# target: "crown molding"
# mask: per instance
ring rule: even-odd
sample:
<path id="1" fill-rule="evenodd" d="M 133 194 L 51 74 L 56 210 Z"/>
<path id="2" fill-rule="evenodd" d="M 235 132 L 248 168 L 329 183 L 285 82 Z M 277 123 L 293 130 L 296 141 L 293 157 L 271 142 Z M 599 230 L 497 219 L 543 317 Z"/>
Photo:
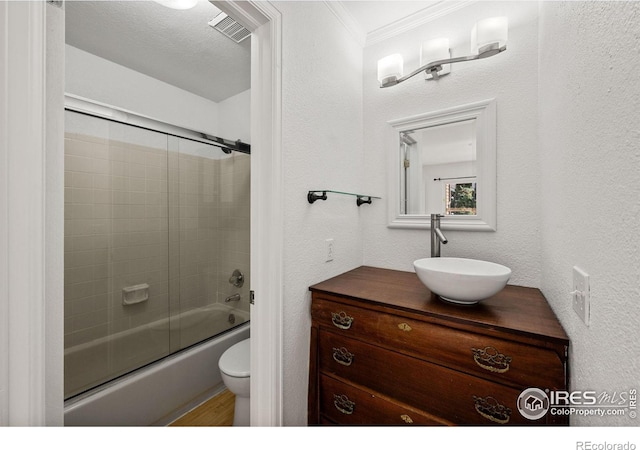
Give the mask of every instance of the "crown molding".
<path id="1" fill-rule="evenodd" d="M 367 35 L 353 16 L 343 5 L 341 1 L 324 0 L 324 3 L 328 8 L 337 18 L 352 36 L 361 47 L 364 47 L 367 41 Z"/>
<path id="2" fill-rule="evenodd" d="M 473 0 L 451 1 L 443 0 L 438 3 L 410 15 L 379 28 L 367 34 L 365 45 L 369 46 L 404 33 L 432 21 L 440 18 L 477 2 L 477 0 Z"/>

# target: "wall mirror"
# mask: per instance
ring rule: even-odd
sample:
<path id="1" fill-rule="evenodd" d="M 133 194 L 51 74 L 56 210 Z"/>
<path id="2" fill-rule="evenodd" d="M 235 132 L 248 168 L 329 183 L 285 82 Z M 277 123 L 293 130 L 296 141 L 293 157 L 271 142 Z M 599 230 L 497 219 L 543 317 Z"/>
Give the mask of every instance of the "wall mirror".
<path id="1" fill-rule="evenodd" d="M 390 149 L 389 178 L 389 228 L 429 228 L 431 213 L 442 214 L 441 224 L 444 229 L 496 231 L 496 107 L 494 99 L 474 103 L 390 121 L 388 140 Z"/>

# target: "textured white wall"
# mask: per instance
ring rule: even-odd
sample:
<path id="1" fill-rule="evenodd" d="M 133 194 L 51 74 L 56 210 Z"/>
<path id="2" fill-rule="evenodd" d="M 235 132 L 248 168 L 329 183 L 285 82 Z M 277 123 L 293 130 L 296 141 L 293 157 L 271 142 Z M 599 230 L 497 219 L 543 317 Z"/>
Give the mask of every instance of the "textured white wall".
<path id="1" fill-rule="evenodd" d="M 226 99 L 218 103 L 219 118 L 218 122 L 220 136 L 226 139 L 235 140 L 239 139 L 246 143 L 251 143 L 250 128 L 251 90 L 249 89 Z"/>
<path id="2" fill-rule="evenodd" d="M 220 132 L 218 121 L 219 115 L 218 104 L 196 95 L 68 45 L 66 45 L 66 75 L 65 92 L 132 111 L 171 124 L 216 135 Z M 247 114 L 246 128 L 249 129 L 249 118 Z"/>
<path id="3" fill-rule="evenodd" d="M 540 82 L 539 86 L 541 190 L 542 216 L 542 291 L 555 310 L 570 337 L 571 388 L 575 390 L 620 391 L 638 387 L 640 344 L 638 333 L 640 326 L 640 87 L 638 75 L 640 71 L 640 2 L 542 2 L 540 17 Z M 572 268 L 575 264 L 591 276 L 591 325 L 587 328 L 571 309 Z M 624 416 L 603 418 L 574 418 L 575 425 L 638 425 L 638 421 Z"/>
<path id="4" fill-rule="evenodd" d="M 307 420 L 307 398 L 310 318 L 310 285 L 361 265 L 363 252 L 361 218 L 372 205 L 356 206 L 355 198 L 329 194 L 329 200 L 309 204 L 306 198 L 307 190 L 328 189 L 360 192 L 361 187 L 362 159 L 362 49 L 323 2 L 279 2 L 275 4 L 283 14 L 282 83 L 282 139 L 285 203 L 284 226 L 284 350 L 284 425 L 305 425 Z M 335 245 L 334 261 L 325 264 L 325 241 L 333 237 Z"/>
<path id="5" fill-rule="evenodd" d="M 365 191 L 387 197 L 387 153 L 397 149 L 384 146 L 386 121 L 492 98 L 497 100 L 497 194 L 498 228 L 496 232 L 446 231 L 449 242 L 442 250 L 443 255 L 484 259 L 508 265 L 513 271 L 510 283 L 528 286 L 538 286 L 540 281 L 539 252 L 540 229 L 539 172 L 537 153 L 537 47 L 538 43 L 537 2 L 488 2 L 482 1 L 400 35 L 365 48 L 364 57 L 364 113 Z M 453 65 L 451 74 L 438 81 L 426 81 L 419 75 L 395 87 L 379 89 L 377 79 L 377 60 L 391 53 L 402 53 L 405 63 L 405 74 L 418 67 L 419 49 L 424 40 L 445 36 L 450 38 L 453 56 L 469 55 L 470 30 L 477 19 L 505 14 L 510 18 L 508 51 L 489 59 Z M 412 261 L 430 255 L 429 230 L 400 230 L 387 228 L 387 198 L 363 212 L 365 243 L 364 263 L 368 265 L 412 271 Z"/>

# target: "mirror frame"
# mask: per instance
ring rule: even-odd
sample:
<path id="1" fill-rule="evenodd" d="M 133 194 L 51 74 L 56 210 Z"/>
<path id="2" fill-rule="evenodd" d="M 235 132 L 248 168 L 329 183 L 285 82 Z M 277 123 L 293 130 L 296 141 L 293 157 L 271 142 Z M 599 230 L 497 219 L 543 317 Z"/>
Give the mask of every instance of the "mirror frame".
<path id="1" fill-rule="evenodd" d="M 476 123 L 477 182 L 479 187 L 477 197 L 477 216 L 446 216 L 441 219 L 441 228 L 451 230 L 482 231 L 495 231 L 497 227 L 496 187 L 497 183 L 496 155 L 497 137 L 496 102 L 494 98 L 477 102 L 389 121 L 387 140 L 387 148 L 394 148 L 389 154 L 388 171 L 388 194 L 389 228 L 430 229 L 430 215 L 418 214 L 400 214 L 400 168 L 402 163 L 399 148 L 400 143 L 399 134 L 406 131 L 474 119 Z"/>

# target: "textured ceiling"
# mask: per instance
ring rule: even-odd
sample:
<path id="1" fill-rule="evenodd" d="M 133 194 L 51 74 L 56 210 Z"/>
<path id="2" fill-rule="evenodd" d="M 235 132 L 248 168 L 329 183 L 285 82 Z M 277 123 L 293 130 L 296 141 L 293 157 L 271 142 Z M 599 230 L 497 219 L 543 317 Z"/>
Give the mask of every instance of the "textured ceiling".
<path id="1" fill-rule="evenodd" d="M 250 88 L 250 37 L 238 45 L 207 24 L 220 10 L 206 0 L 199 0 L 195 8 L 188 10 L 174 10 L 149 0 L 138 1 L 132 0 L 69 0 L 65 2 L 66 18 L 66 42 L 70 45 L 211 100 L 218 102 Z M 369 33 L 414 13 L 444 2 L 440 1 L 359 1 L 347 0 L 342 3 L 364 33 Z"/>
<path id="2" fill-rule="evenodd" d="M 200 0 L 194 9 L 187 10 L 173 10 L 152 1 L 83 1 L 66 1 L 66 42 L 70 45 L 214 101 L 218 102 L 250 88 L 250 38 L 237 44 L 207 24 L 217 14 L 220 10 L 206 0 Z"/>

